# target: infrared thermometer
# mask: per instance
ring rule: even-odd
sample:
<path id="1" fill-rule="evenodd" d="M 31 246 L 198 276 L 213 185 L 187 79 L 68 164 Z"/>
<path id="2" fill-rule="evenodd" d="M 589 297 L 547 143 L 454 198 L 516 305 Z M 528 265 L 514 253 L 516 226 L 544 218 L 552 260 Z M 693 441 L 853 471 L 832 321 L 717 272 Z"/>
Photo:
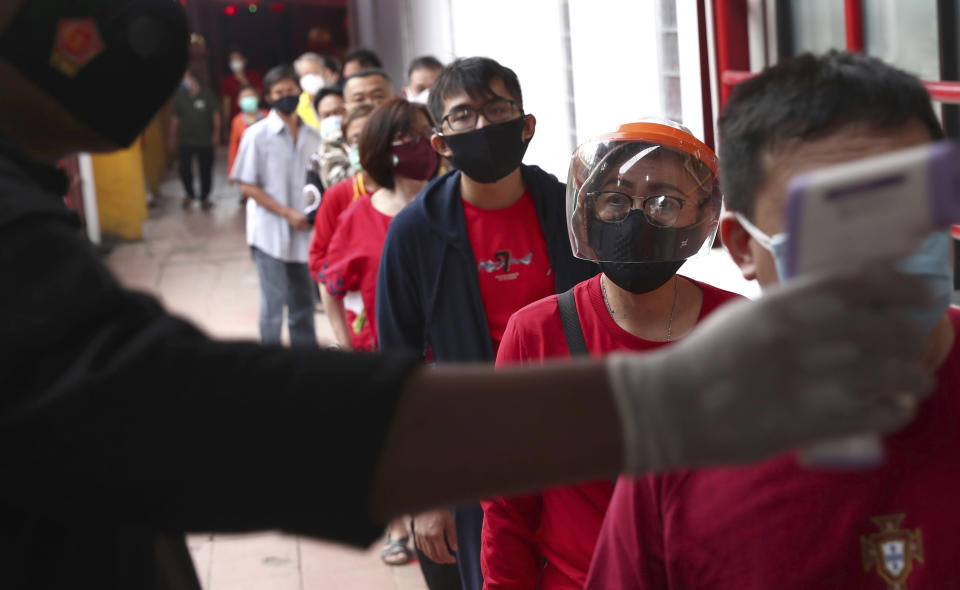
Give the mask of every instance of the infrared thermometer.
<path id="1" fill-rule="evenodd" d="M 785 228 L 788 235 L 783 271 L 786 280 L 811 272 L 836 271 L 859 267 L 865 263 L 906 257 L 916 250 L 930 233 L 960 222 L 960 147 L 950 141 L 940 141 L 796 175 L 789 184 L 785 215 Z M 883 461 L 883 447 L 877 435 L 862 435 L 814 445 L 802 451 L 800 461 L 808 466 L 850 468 L 875 466 Z"/>

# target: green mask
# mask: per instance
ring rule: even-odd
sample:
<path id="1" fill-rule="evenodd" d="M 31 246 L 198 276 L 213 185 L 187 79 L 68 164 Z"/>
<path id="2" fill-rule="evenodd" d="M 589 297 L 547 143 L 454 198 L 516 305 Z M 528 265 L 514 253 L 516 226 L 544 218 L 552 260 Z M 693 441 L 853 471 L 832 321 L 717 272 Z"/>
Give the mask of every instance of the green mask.
<path id="1" fill-rule="evenodd" d="M 348 146 L 348 155 L 350 164 L 353 169 L 354 173 L 359 172 L 362 168 L 358 147 L 356 146 Z"/>
<path id="2" fill-rule="evenodd" d="M 239 104 L 244 113 L 252 114 L 258 111 L 259 105 L 259 98 L 251 96 L 247 96 L 240 99 Z"/>

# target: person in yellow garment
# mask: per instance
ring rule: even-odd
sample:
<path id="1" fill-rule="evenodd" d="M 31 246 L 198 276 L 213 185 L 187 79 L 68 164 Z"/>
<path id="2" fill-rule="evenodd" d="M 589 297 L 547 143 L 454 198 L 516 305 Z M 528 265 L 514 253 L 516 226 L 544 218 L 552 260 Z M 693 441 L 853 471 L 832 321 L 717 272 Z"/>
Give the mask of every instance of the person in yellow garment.
<path id="1" fill-rule="evenodd" d="M 917 360 L 923 332 L 906 319 L 906 309 L 930 302 L 922 283 L 881 266 L 845 276 L 824 276 L 772 291 L 759 302 L 728 307 L 714 314 L 685 340 L 665 352 L 495 373 L 485 368 L 449 366 L 431 369 L 406 356 L 362 355 L 212 340 L 192 325 L 167 313 L 155 299 L 120 287 L 93 248 L 78 236 L 76 220 L 63 204 L 64 177 L 53 164 L 76 150 L 105 151 L 131 144 L 174 91 L 187 65 L 187 21 L 181 4 L 170 0 L 14 0 L 0 4 L 0 232 L 0 395 L 0 562 L 6 586 L 13 588 L 199 588 L 183 539 L 184 531 L 278 529 L 361 545 L 377 540 L 391 516 L 492 494 L 510 493 L 564 482 L 714 463 L 749 462 L 815 440 L 854 432 L 896 430 L 911 421 L 914 401 L 931 387 Z M 124 109 L 117 109 L 109 89 L 118 76 L 125 81 Z M 846 351 L 842 356 L 803 353 L 813 346 Z M 763 403 L 774 391 L 780 404 Z"/>
<path id="2" fill-rule="evenodd" d="M 303 92 L 300 96 L 300 100 L 296 112 L 303 122 L 320 132 L 322 117 L 318 117 L 315 105 L 315 100 L 321 89 L 326 86 L 326 81 L 323 76 L 323 72 L 326 66 L 323 58 L 318 54 L 309 52 L 300 56 L 293 64 L 299 78 L 299 83 Z"/>

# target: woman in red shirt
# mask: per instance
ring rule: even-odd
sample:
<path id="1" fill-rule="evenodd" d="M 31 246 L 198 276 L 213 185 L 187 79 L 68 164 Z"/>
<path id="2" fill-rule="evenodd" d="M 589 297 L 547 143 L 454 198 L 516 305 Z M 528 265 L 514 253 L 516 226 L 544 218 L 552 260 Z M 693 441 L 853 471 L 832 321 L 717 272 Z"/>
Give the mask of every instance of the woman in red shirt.
<path id="1" fill-rule="evenodd" d="M 429 114 L 425 107 L 399 98 L 385 103 L 373 112 L 361 131 L 358 146 L 362 169 L 380 187 L 369 196 L 354 200 L 340 217 L 326 253 L 325 262 L 316 275 L 333 299 L 325 298 L 325 310 L 340 347 L 347 350 L 373 351 L 377 349 L 375 314 L 376 285 L 381 253 L 391 219 L 411 202 L 438 170 L 438 158 L 429 141 L 432 130 Z M 407 563 L 412 557 L 408 544 L 409 537 L 402 519 L 390 523 L 382 558 L 389 566 Z M 348 322 L 344 297 L 350 291 L 359 291 L 362 304 L 353 321 Z"/>
<path id="2" fill-rule="evenodd" d="M 359 152 L 362 169 L 381 187 L 368 197 L 355 200 L 340 217 L 326 253 L 325 263 L 316 275 L 336 301 L 326 311 L 339 344 L 343 349 L 377 350 L 374 309 L 377 277 L 381 252 L 391 218 L 413 200 L 437 170 L 438 158 L 429 141 L 431 130 L 430 118 L 424 106 L 395 98 L 378 108 L 364 126 L 359 139 Z M 351 326 L 347 325 L 343 297 L 350 291 L 360 291 L 363 309 Z"/>
<path id="3" fill-rule="evenodd" d="M 712 151 L 677 124 L 665 121 L 631 124 L 581 145 L 573 157 L 568 188 L 568 206 L 571 240 L 575 255 L 598 262 L 603 273 L 577 285 L 567 294 L 544 298 L 516 312 L 507 323 L 496 364 L 534 363 L 581 354 L 601 356 L 616 350 L 646 351 L 663 347 L 691 332 L 699 320 L 736 295 L 675 274 L 686 259 L 711 249 L 722 202 L 716 177 L 716 159 Z M 545 490 L 538 494 L 497 498 L 484 502 L 481 560 L 485 588 L 523 590 L 578 590 L 584 587 L 590 561 L 615 484 L 610 479 Z M 579 323 L 579 336 L 566 332 L 557 298 L 571 296 L 575 312 L 573 325 Z"/>

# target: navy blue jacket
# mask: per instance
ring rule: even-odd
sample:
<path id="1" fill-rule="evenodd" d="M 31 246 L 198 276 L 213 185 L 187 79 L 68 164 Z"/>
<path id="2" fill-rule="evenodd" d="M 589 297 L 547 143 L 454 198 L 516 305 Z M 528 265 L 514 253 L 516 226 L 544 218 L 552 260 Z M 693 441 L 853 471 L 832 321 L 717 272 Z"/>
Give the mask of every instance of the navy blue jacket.
<path id="1" fill-rule="evenodd" d="M 431 348 L 436 362 L 491 362 L 495 360 L 486 316 L 479 288 L 476 259 L 469 241 L 460 190 L 460 172 L 455 170 L 429 183 L 415 200 L 392 220 L 382 254 L 377 285 L 376 316 L 380 348 L 385 351 L 401 350 L 424 354 Z M 565 185 L 554 176 L 535 166 L 521 166 L 523 180 L 532 198 L 545 238 L 557 293 L 564 292 L 574 285 L 595 275 L 599 269 L 595 263 L 575 258 L 572 253 L 567 230 L 565 206 Z"/>

